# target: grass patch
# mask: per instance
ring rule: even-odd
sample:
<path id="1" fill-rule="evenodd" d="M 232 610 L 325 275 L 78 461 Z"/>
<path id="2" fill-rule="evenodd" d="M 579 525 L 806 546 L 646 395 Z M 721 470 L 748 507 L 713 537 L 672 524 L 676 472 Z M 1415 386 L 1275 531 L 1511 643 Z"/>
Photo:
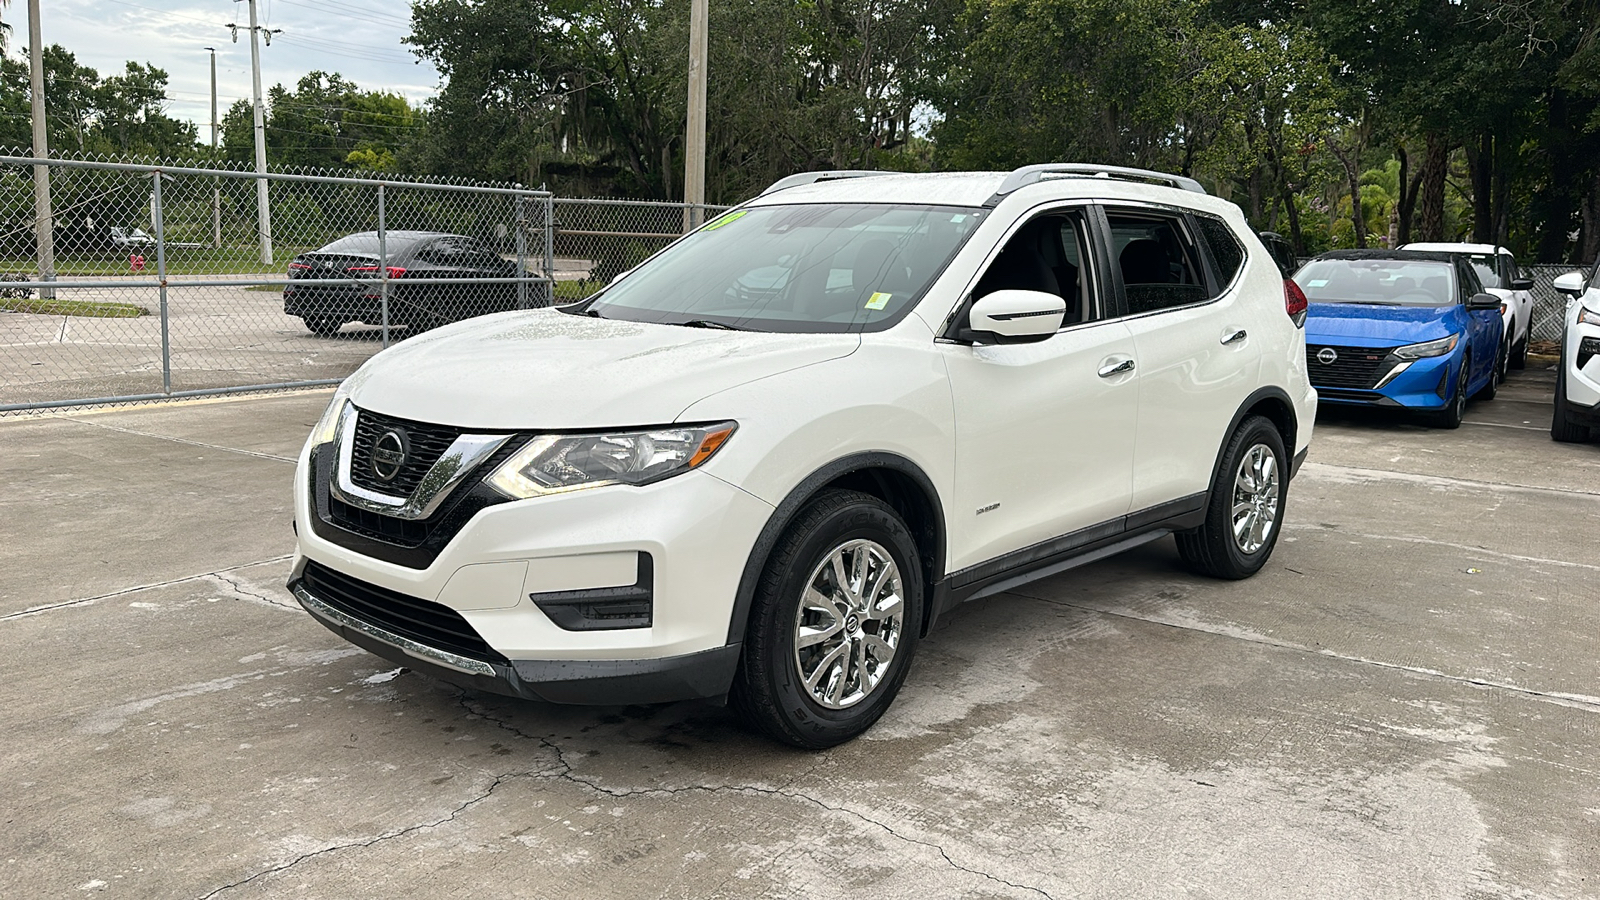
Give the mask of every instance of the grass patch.
<path id="1" fill-rule="evenodd" d="M 573 281 L 557 282 L 554 287 L 554 297 L 561 301 L 574 301 L 586 298 L 605 286 L 603 282 L 596 280 Z"/>
<path id="2" fill-rule="evenodd" d="M 149 311 L 142 307 L 127 303 L 80 301 L 56 299 L 51 300 L 30 298 L 26 299 L 6 298 L 0 300 L 0 309 L 14 312 L 47 315 L 61 315 L 102 318 L 132 318 L 148 315 Z"/>

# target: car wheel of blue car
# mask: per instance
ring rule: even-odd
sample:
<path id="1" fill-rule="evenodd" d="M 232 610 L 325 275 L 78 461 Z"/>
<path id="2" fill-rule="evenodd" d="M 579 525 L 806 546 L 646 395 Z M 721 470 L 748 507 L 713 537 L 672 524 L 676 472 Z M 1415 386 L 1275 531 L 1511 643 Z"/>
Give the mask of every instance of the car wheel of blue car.
<path id="1" fill-rule="evenodd" d="M 1447 429 L 1458 429 L 1464 416 L 1468 395 L 1470 364 L 1470 357 L 1464 357 L 1458 372 L 1457 382 L 1445 408 L 1434 415 L 1433 424 L 1437 427 Z"/>
<path id="2" fill-rule="evenodd" d="M 1475 400 L 1493 400 L 1497 394 L 1499 385 L 1504 381 L 1507 373 L 1506 367 L 1509 356 L 1509 348 L 1503 344 L 1497 357 L 1496 366 L 1484 386 L 1471 398 Z"/>

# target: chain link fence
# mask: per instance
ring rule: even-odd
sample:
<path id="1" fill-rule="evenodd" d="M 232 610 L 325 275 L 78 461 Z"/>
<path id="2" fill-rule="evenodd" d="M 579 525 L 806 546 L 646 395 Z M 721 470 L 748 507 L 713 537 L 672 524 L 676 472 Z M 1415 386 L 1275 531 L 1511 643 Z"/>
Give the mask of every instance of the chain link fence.
<path id="1" fill-rule="evenodd" d="M 511 186 L 437 181 L 352 178 L 320 172 L 254 172 L 87 160 L 42 160 L 0 155 L 0 412 L 323 384 L 340 381 L 379 348 L 448 322 L 496 311 L 549 305 L 554 301 L 552 199 L 548 193 Z M 34 169 L 49 171 L 49 227 L 40 229 Z"/>
<path id="2" fill-rule="evenodd" d="M 1552 285 L 1555 278 L 1568 272 L 1582 271 L 1586 268 L 1574 265 L 1556 265 L 1541 264 L 1522 267 L 1526 275 L 1534 280 L 1533 293 L 1535 303 L 1530 326 L 1530 343 L 1558 344 L 1563 334 L 1568 297 L 1554 290 Z"/>

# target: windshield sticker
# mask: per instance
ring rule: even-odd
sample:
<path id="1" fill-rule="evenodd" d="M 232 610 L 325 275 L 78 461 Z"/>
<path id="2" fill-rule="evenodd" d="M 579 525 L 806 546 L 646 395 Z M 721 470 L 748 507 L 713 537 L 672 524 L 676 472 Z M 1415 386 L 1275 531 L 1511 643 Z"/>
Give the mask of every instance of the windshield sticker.
<path id="1" fill-rule="evenodd" d="M 749 210 L 741 210 L 726 215 L 712 222 L 704 227 L 703 231 L 710 231 L 718 229 L 745 216 Z"/>
<path id="2" fill-rule="evenodd" d="M 1311 288 L 1320 288 L 1324 287 L 1329 283 L 1329 279 L 1311 279 L 1308 283 Z"/>
<path id="3" fill-rule="evenodd" d="M 890 293 L 875 292 L 870 296 L 865 305 L 865 309 L 878 310 L 885 309 L 892 296 Z"/>
<path id="4" fill-rule="evenodd" d="M 956 214 L 951 217 L 950 221 L 953 223 L 960 223 L 964 221 L 967 216 L 964 214 Z"/>

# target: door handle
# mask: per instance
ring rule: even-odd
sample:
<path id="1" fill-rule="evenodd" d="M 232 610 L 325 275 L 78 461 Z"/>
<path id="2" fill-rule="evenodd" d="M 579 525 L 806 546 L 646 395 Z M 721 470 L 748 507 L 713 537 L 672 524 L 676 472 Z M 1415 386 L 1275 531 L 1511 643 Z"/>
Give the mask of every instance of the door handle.
<path id="1" fill-rule="evenodd" d="M 1099 377 L 1106 378 L 1126 372 L 1132 372 L 1135 368 L 1135 361 L 1131 358 L 1125 358 L 1119 361 L 1113 358 L 1103 362 L 1098 371 Z"/>
<path id="2" fill-rule="evenodd" d="M 1229 329 L 1225 331 L 1221 341 L 1221 345 L 1231 345 L 1245 340 L 1248 336 L 1246 330 L 1241 329 Z"/>

